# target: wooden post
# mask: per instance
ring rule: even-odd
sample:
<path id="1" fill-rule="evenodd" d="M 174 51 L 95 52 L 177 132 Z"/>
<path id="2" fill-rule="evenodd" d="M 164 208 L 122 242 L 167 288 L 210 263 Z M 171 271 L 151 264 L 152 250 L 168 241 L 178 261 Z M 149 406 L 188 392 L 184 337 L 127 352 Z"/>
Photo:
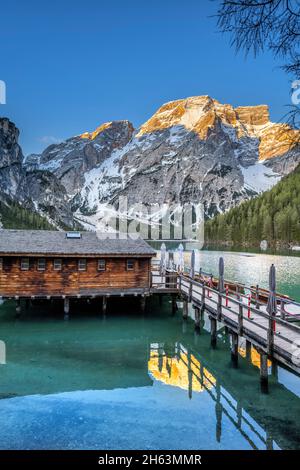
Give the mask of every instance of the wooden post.
<path id="1" fill-rule="evenodd" d="M 186 320 L 187 320 L 188 316 L 188 300 L 184 299 L 183 302 L 183 319 Z"/>
<path id="2" fill-rule="evenodd" d="M 238 333 L 241 337 L 243 334 L 243 305 L 241 304 L 239 304 L 239 308 L 238 323 Z"/>
<path id="3" fill-rule="evenodd" d="M 202 289 L 201 307 L 201 310 L 204 311 L 205 309 L 205 293 L 206 289 L 205 288 L 205 284 L 203 284 Z"/>
<path id="4" fill-rule="evenodd" d="M 216 438 L 217 442 L 221 442 L 222 426 L 222 412 L 223 408 L 221 402 L 221 388 L 219 382 L 217 382 L 216 385 L 216 403 L 215 407 L 216 419 Z"/>
<path id="5" fill-rule="evenodd" d="M 140 301 L 140 306 L 142 313 L 145 313 L 146 305 L 146 298 L 145 296 L 141 296 Z"/>
<path id="6" fill-rule="evenodd" d="M 256 302 L 256 307 L 259 311 L 260 307 L 259 298 L 259 285 L 256 285 L 256 292 L 255 296 Z"/>
<path id="7" fill-rule="evenodd" d="M 193 373 L 191 365 L 191 353 L 188 353 L 188 393 L 189 399 L 192 399 L 193 385 Z"/>
<path id="8" fill-rule="evenodd" d="M 195 328 L 196 332 L 200 333 L 201 329 L 201 325 L 200 310 L 198 307 L 194 307 L 195 313 Z"/>
<path id="9" fill-rule="evenodd" d="M 272 367 L 271 372 L 272 370 L 272 376 L 277 379 L 278 379 L 278 364 L 276 360 L 276 358 L 275 360 L 273 356 L 272 361 Z"/>
<path id="10" fill-rule="evenodd" d="M 232 332 L 231 335 L 231 359 L 233 367 L 235 367 L 235 369 L 238 365 L 238 334 L 234 332 Z"/>
<path id="11" fill-rule="evenodd" d="M 107 298 L 105 295 L 102 299 L 102 312 L 105 317 L 107 310 Z"/>
<path id="12" fill-rule="evenodd" d="M 271 437 L 267 431 L 266 436 L 266 450 L 272 450 L 274 449 L 272 435 Z"/>
<path id="13" fill-rule="evenodd" d="M 211 326 L 211 344 L 212 348 L 216 348 L 217 342 L 217 320 L 215 318 L 211 317 L 210 316 Z"/>
<path id="14" fill-rule="evenodd" d="M 192 280 L 190 280 L 189 293 L 189 302 L 193 301 L 192 300 L 193 285 Z"/>
<path id="15" fill-rule="evenodd" d="M 268 358 L 267 354 L 265 352 L 261 351 L 260 354 L 260 379 L 261 389 L 262 393 L 268 393 L 268 363 L 267 365 Z"/>
<path id="16" fill-rule="evenodd" d="M 269 321 L 267 335 L 267 351 L 269 355 L 271 355 L 273 351 L 274 340 L 274 336 L 273 323 L 275 317 L 271 314 L 269 314 Z"/>
<path id="17" fill-rule="evenodd" d="M 64 320 L 69 320 L 70 303 L 69 298 L 65 297 L 67 298 L 64 298 Z"/>
<path id="18" fill-rule="evenodd" d="M 217 312 L 217 317 L 218 321 L 221 321 L 222 315 L 222 296 L 220 292 L 218 294 Z"/>
<path id="19" fill-rule="evenodd" d="M 18 317 L 21 313 L 21 302 L 19 298 L 17 299 L 16 300 L 16 313 Z"/>
<path id="20" fill-rule="evenodd" d="M 250 362 L 251 360 L 251 342 L 247 340 L 246 341 L 246 357 Z"/>
<path id="21" fill-rule="evenodd" d="M 174 316 L 177 310 L 176 295 L 177 294 L 172 294 L 172 315 Z"/>

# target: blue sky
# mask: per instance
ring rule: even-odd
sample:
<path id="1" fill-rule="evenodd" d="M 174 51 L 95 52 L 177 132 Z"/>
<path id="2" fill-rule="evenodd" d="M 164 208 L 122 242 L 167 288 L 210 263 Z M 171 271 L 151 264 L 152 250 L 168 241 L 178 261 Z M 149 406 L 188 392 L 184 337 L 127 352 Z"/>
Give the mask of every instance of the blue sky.
<path id="1" fill-rule="evenodd" d="M 222 102 L 237 105 L 269 104 L 272 120 L 280 120 L 287 111 L 286 106 L 290 101 L 290 81 L 270 54 L 266 53 L 255 59 L 238 54 L 229 46 L 229 38 L 217 32 L 216 19 L 209 17 L 216 12 L 218 1 L 200 0 L 165 0 L 139 1 L 65 0 L 61 1 L 11 0 L 1 5 L 0 28 L 1 58 L 0 63 L 0 80 L 5 80 L 7 87 L 7 105 L 0 105 L 0 116 L 6 116 L 15 122 L 21 132 L 20 140 L 25 154 L 42 151 L 48 144 L 94 128 L 104 122 L 116 119 L 128 119 L 137 127 L 151 116 L 164 102 L 190 96 L 207 94 Z"/>

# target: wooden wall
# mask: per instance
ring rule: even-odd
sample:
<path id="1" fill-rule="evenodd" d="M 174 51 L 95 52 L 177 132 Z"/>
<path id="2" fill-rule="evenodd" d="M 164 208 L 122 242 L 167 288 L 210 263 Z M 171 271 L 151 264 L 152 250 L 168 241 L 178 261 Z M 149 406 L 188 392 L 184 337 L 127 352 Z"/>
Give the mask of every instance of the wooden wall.
<path id="1" fill-rule="evenodd" d="M 146 288 L 150 287 L 150 272 L 151 260 L 148 258 L 136 258 L 134 261 L 134 270 L 130 271 L 126 270 L 126 258 L 106 258 L 106 271 L 98 271 L 98 259 L 87 258 L 87 267 L 86 271 L 78 271 L 78 259 L 74 258 L 62 258 L 62 271 L 55 271 L 53 265 L 53 258 L 46 258 L 46 271 L 38 271 L 37 266 L 37 258 L 30 258 L 30 267 L 29 271 L 22 271 L 20 267 L 20 257 L 3 257 L 3 265 L 2 270 L 0 264 L 0 296 L 10 296 L 79 295 L 88 295 L 97 294 L 97 290 L 104 290 L 134 288 Z"/>

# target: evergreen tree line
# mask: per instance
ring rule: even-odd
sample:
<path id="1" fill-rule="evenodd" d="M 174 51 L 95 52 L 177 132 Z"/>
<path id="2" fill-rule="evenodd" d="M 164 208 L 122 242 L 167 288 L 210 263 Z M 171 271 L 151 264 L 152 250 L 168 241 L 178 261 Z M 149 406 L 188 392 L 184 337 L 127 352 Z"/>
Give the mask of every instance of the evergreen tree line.
<path id="1" fill-rule="evenodd" d="M 55 227 L 48 222 L 48 220 L 37 213 L 25 208 L 18 203 L 13 201 L 6 201 L 4 202 L 0 200 L 0 223 L 3 228 L 10 229 L 26 229 L 51 230 L 55 230 Z"/>
<path id="2" fill-rule="evenodd" d="M 267 240 L 269 244 L 273 246 L 278 245 L 287 246 L 293 244 L 300 244 L 300 164 L 295 171 L 285 177 L 270 190 L 258 196 L 251 200 L 246 201 L 224 214 L 221 214 L 206 222 L 205 227 L 205 240 L 208 245 L 217 244 L 241 246 L 258 246 L 262 240 Z"/>

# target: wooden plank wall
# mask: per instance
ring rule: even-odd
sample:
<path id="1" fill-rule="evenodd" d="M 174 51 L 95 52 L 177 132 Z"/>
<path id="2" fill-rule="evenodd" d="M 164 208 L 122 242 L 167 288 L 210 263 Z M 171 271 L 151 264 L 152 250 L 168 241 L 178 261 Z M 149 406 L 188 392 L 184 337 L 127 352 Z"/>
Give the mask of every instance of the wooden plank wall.
<path id="1" fill-rule="evenodd" d="M 126 258 L 106 258 L 106 271 L 98 271 L 98 259 L 87 258 L 87 271 L 78 271 L 78 259 L 74 258 L 62 258 L 62 271 L 55 271 L 53 265 L 53 258 L 46 259 L 46 271 L 37 271 L 37 258 L 30 258 L 30 267 L 29 271 L 21 271 L 20 266 L 20 258 L 14 257 L 8 257 L 3 259 L 3 267 L 0 271 L 0 296 L 15 296 L 74 295 L 85 294 L 89 291 L 94 291 L 103 289 L 150 288 L 150 268 L 151 260 L 148 258 L 136 258 L 134 262 L 134 270 L 130 271 L 126 271 Z"/>

